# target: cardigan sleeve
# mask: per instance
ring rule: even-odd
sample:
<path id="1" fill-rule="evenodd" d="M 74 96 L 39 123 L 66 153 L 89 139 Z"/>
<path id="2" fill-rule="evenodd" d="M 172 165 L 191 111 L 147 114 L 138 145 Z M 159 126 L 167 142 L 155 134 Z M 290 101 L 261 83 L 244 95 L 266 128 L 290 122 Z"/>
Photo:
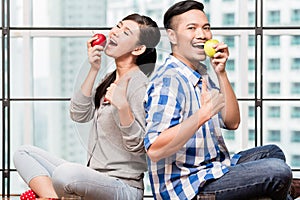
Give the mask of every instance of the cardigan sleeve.
<path id="1" fill-rule="evenodd" d="M 93 118 L 95 110 L 95 106 L 93 100 L 94 94 L 93 92 L 93 95 L 88 97 L 86 96 L 84 96 L 80 89 L 79 91 L 76 92 L 71 99 L 70 108 L 70 116 L 73 121 L 83 123 L 88 122 Z"/>
<path id="2" fill-rule="evenodd" d="M 144 145 L 145 127 L 145 112 L 143 104 L 147 85 L 148 81 L 148 77 L 141 76 L 139 73 L 139 76 L 135 76 L 130 79 L 127 90 L 127 96 L 130 107 L 134 117 L 133 121 L 130 125 L 126 126 L 121 126 L 118 114 L 117 112 L 114 112 L 114 117 L 122 133 L 123 143 L 124 147 L 127 151 L 139 153 L 145 153 Z"/>

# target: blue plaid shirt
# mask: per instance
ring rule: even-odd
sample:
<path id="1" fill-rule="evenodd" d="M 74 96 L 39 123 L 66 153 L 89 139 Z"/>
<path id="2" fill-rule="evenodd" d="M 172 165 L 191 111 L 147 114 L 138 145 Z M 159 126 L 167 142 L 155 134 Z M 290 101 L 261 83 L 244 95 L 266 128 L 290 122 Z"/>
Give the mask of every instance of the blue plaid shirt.
<path id="1" fill-rule="evenodd" d="M 224 125 L 220 115 L 216 115 L 198 129 L 195 133 L 181 149 L 173 155 L 167 158 L 162 159 L 157 162 L 153 162 L 148 157 L 149 176 L 153 194 L 156 199 L 192 199 L 207 180 L 219 178 L 229 171 L 226 166 L 230 165 L 230 157 L 222 136 L 221 129 Z M 164 65 L 158 68 L 148 87 L 145 99 L 146 121 L 146 135 L 144 141 L 147 150 L 155 141 L 161 132 L 180 123 L 196 112 L 201 106 L 200 98 L 202 85 L 201 78 L 206 78 L 208 81 L 208 89 L 217 88 L 206 72 L 206 68 L 203 64 L 198 70 L 193 70 L 171 55 L 167 59 Z"/>

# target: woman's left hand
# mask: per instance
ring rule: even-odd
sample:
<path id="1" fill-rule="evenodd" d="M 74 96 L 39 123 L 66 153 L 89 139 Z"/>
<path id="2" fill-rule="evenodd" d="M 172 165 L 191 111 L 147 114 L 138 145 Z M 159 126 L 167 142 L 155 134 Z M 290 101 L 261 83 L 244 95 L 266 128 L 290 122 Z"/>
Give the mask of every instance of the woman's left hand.
<path id="1" fill-rule="evenodd" d="M 107 91 L 105 95 L 105 97 L 111 104 L 119 109 L 124 108 L 122 107 L 127 106 L 128 102 L 126 96 L 128 83 L 130 79 L 130 77 L 126 75 L 125 75 L 119 79 L 116 83 L 112 83 L 107 89 Z"/>

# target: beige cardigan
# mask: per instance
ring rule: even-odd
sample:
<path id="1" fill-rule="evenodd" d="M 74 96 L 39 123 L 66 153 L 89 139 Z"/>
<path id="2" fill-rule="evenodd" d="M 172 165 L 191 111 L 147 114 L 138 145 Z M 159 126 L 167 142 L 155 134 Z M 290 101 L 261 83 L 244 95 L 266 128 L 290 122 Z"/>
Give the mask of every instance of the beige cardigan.
<path id="1" fill-rule="evenodd" d="M 125 127 L 120 125 L 119 118 L 116 108 L 109 104 L 101 104 L 100 108 L 95 111 L 94 98 L 95 90 L 92 96 L 88 97 L 83 95 L 81 91 L 76 92 L 71 100 L 70 113 L 72 120 L 82 123 L 88 122 L 93 119 L 92 126 L 89 137 L 88 150 L 88 159 L 90 159 L 90 167 L 100 172 L 120 179 L 132 186 L 143 189 L 143 174 L 147 169 L 146 156 L 144 146 L 145 122 L 145 113 L 143 103 L 148 82 L 148 78 L 144 74 L 144 73 L 138 70 L 132 73 L 128 84 L 127 93 L 127 98 L 135 118 L 134 122 L 130 125 Z"/>

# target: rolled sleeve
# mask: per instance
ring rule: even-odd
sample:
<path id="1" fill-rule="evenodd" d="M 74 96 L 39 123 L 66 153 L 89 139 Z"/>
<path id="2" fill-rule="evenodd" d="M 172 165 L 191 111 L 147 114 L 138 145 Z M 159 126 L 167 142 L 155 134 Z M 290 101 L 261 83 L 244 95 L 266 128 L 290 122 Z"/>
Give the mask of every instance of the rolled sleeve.
<path id="1" fill-rule="evenodd" d="M 122 133 L 124 147 L 125 147 L 127 151 L 141 153 L 145 153 L 144 145 L 144 141 L 143 141 L 145 134 L 145 112 L 143 108 L 143 101 L 147 85 L 147 82 L 141 83 L 140 84 L 137 88 L 135 81 L 131 80 L 134 82 L 130 82 L 127 91 L 129 91 L 128 98 L 128 100 L 134 119 L 131 124 L 126 126 L 122 126 L 120 123 L 119 117 L 117 112 L 113 112 L 114 114 L 114 118 L 120 129 Z"/>
<path id="2" fill-rule="evenodd" d="M 144 139 L 144 145 L 147 150 L 160 134 L 162 132 L 167 129 L 180 123 L 182 114 L 181 113 L 182 98 L 180 98 L 181 94 L 180 93 L 180 85 L 176 78 L 164 77 L 156 85 L 152 84 L 148 89 L 145 103 L 146 119 L 146 135 Z M 172 88 L 177 88 L 177 91 L 173 91 Z"/>
<path id="3" fill-rule="evenodd" d="M 70 116 L 73 121 L 80 122 L 82 123 L 90 121 L 93 117 L 95 109 L 93 98 L 94 95 L 87 97 L 88 96 L 84 96 L 80 89 L 79 91 L 76 92 L 71 99 L 70 106 Z"/>

